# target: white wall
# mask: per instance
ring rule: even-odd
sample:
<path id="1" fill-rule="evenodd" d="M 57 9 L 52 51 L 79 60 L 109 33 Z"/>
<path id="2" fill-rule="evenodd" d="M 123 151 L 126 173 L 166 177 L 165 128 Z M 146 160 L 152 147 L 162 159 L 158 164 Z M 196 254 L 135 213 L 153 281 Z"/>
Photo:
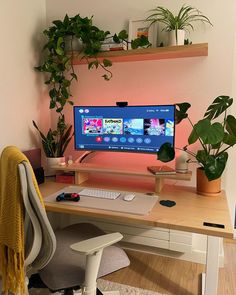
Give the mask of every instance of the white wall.
<path id="1" fill-rule="evenodd" d="M 42 93 L 43 89 L 43 84 L 39 77 L 40 75 L 34 71 L 33 67 L 38 65 L 39 55 L 42 42 L 40 35 L 45 26 L 46 10 L 45 1 L 39 0 L 23 0 L 19 1 L 9 0 L 2 0 L 0 3 L 0 19 L 1 35 L 0 58 L 0 100 L 1 104 L 0 111 L 0 152 L 5 145 L 15 145 L 24 150 L 29 149 L 38 145 L 37 135 L 33 134 L 35 132 L 32 127 L 32 118 L 40 123 L 43 112 L 49 115 L 44 117 L 44 125 L 50 125 L 50 119 L 48 109 L 48 100 L 44 101 Z"/>
<path id="2" fill-rule="evenodd" d="M 196 24 L 195 31 L 191 32 L 190 39 L 195 43 L 209 42 L 209 57 L 154 61 L 113 64 L 112 71 L 114 76 L 111 82 L 104 82 L 100 77 L 101 72 L 88 71 L 86 66 L 77 67 L 80 82 L 73 87 L 74 100 L 76 104 L 87 105 L 114 105 L 116 101 L 127 100 L 131 105 L 140 103 L 144 104 L 167 103 L 187 101 L 192 104 L 190 115 L 193 121 L 198 120 L 215 97 L 222 94 L 229 95 L 236 94 L 233 90 L 233 66 L 233 58 L 235 54 L 236 10 L 236 1 L 230 0 L 226 3 L 220 0 L 213 1 L 195 0 L 190 0 L 186 3 L 195 7 L 209 17 L 214 26 L 213 27 Z M 109 30 L 113 33 L 124 28 L 128 29 L 128 19 L 146 18 L 148 10 L 160 5 L 167 7 L 175 12 L 187 1 L 155 0 L 138 0 L 134 1 L 120 0 L 102 0 L 98 1 L 86 0 L 57 0 L 57 6 L 53 0 L 46 0 L 47 8 L 47 19 L 48 25 L 53 19 L 63 18 L 66 12 L 70 16 L 80 13 L 82 17 L 94 15 L 94 23 L 104 30 Z M 228 171 L 224 174 L 223 183 L 227 190 L 232 214 L 235 201 L 234 176 L 236 169 L 231 160 L 236 158 L 236 151 L 231 149 Z M 176 140 L 178 146 L 183 146 L 186 142 L 191 127 L 186 122 L 178 126 Z M 129 160 L 139 161 L 144 160 L 149 164 L 147 156 L 136 155 L 129 157 Z M 67 117 L 72 119 L 72 109 L 68 108 Z M 116 159 L 120 160 L 119 156 L 111 158 Z M 194 177 L 190 185 L 196 181 Z M 151 161 L 156 161 L 152 156 Z M 234 114 L 236 108 L 234 104 Z"/>

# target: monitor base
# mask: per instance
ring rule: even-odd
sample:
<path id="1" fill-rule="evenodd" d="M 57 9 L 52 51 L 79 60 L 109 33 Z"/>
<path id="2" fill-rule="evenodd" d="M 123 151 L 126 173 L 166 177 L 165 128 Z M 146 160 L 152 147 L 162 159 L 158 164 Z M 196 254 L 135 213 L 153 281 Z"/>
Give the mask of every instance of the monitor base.
<path id="1" fill-rule="evenodd" d="M 90 156 L 92 154 L 96 152 L 97 151 L 87 151 L 83 153 L 80 157 L 75 160 L 75 163 L 82 163 L 85 159 L 86 158 Z"/>

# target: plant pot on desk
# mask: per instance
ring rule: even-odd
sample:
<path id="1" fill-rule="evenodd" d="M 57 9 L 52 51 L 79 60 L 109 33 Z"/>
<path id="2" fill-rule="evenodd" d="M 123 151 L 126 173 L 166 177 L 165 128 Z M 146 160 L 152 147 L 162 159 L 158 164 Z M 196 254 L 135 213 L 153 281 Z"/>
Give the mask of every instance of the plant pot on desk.
<path id="1" fill-rule="evenodd" d="M 64 157 L 50 158 L 48 157 L 46 158 L 47 160 L 46 172 L 45 175 L 48 176 L 55 176 L 56 174 L 56 170 L 51 167 L 59 165 L 65 162 L 65 157 L 63 156 Z"/>
<path id="2" fill-rule="evenodd" d="M 210 196 L 216 196 L 220 194 L 221 190 L 221 178 L 216 179 L 211 181 L 208 180 L 207 176 L 206 176 L 203 168 L 197 168 L 197 193 L 201 195 Z"/>

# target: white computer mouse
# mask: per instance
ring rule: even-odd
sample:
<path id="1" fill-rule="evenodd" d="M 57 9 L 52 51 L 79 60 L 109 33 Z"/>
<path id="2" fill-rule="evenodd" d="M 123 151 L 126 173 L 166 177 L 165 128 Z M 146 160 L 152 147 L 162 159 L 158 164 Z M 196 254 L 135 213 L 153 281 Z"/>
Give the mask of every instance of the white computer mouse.
<path id="1" fill-rule="evenodd" d="M 126 194 L 128 195 L 124 195 L 123 200 L 128 201 L 132 201 L 135 197 L 135 195 L 133 194 Z"/>

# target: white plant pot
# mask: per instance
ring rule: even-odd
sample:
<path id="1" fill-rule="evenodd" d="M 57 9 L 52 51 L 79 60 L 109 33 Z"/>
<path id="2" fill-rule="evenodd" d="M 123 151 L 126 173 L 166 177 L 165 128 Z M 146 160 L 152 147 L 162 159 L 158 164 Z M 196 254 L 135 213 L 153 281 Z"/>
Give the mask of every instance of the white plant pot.
<path id="1" fill-rule="evenodd" d="M 177 30 L 177 39 L 176 36 L 176 32 L 173 30 L 169 32 L 169 42 L 168 44 L 169 46 L 184 45 L 185 33 L 185 31 L 183 30 Z"/>
<path id="2" fill-rule="evenodd" d="M 55 176 L 56 174 L 56 170 L 51 167 L 59 165 L 62 163 L 65 163 L 65 157 L 58 157 L 56 158 L 47 158 L 47 165 L 45 173 L 46 176 Z"/>

